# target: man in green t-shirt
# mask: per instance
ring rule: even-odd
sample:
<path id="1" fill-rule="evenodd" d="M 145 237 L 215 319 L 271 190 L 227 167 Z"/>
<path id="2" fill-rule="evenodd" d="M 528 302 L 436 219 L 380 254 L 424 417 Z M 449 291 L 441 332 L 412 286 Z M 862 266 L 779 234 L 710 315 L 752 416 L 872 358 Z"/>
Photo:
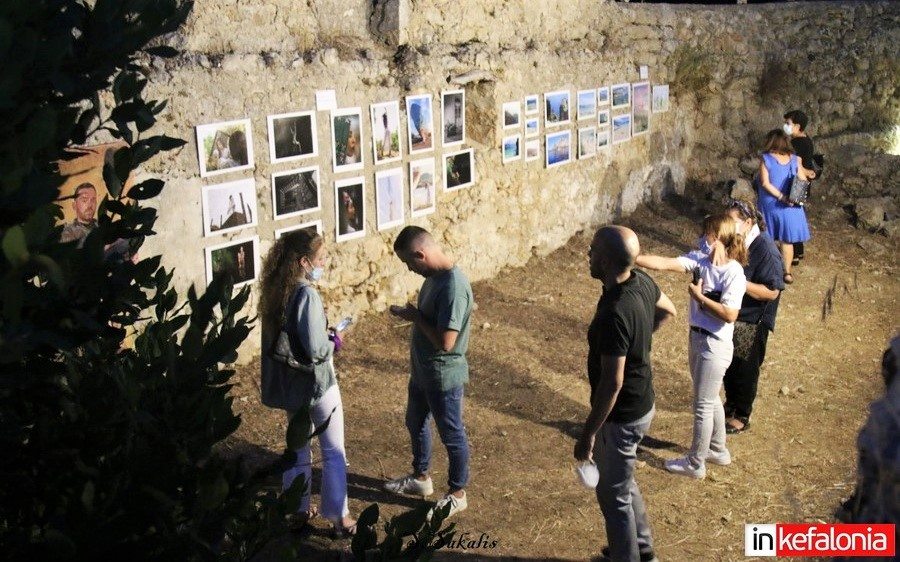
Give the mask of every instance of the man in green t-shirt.
<path id="1" fill-rule="evenodd" d="M 433 493 L 433 484 L 429 474 L 432 444 L 428 419 L 433 416 L 441 439 L 447 450 L 449 460 L 448 493 L 436 504 L 437 509 L 450 504 L 450 516 L 467 508 L 465 488 L 468 481 L 468 441 L 462 419 L 464 385 L 468 380 L 468 365 L 465 355 L 468 345 L 470 320 L 473 307 L 473 294 L 466 276 L 444 252 L 428 231 L 416 226 L 406 226 L 394 241 L 394 251 L 409 270 L 425 278 L 416 305 L 390 306 L 391 314 L 413 323 L 410 350 L 411 375 L 409 380 L 406 422 L 412 444 L 413 474 L 386 482 L 385 489 L 394 493 L 427 496 Z"/>

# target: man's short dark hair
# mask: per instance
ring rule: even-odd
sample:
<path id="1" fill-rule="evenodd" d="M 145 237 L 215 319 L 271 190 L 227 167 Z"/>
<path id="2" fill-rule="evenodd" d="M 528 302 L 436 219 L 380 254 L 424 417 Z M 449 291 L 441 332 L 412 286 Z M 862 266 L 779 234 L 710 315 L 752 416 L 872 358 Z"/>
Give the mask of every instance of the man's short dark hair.
<path id="1" fill-rule="evenodd" d="M 805 130 L 808 123 L 808 116 L 803 112 L 799 110 L 792 110 L 783 115 L 784 120 L 790 119 L 793 123 L 798 125 L 801 131 Z"/>
<path id="2" fill-rule="evenodd" d="M 73 194 L 73 198 L 77 198 L 82 190 L 90 189 L 96 192 L 96 188 L 91 182 L 85 182 L 78 185 L 74 190 Z"/>
<path id="3" fill-rule="evenodd" d="M 408 251 L 415 241 L 421 237 L 429 234 L 427 230 L 418 226 L 410 225 L 401 230 L 394 242 L 393 247 L 395 253 L 404 252 Z"/>

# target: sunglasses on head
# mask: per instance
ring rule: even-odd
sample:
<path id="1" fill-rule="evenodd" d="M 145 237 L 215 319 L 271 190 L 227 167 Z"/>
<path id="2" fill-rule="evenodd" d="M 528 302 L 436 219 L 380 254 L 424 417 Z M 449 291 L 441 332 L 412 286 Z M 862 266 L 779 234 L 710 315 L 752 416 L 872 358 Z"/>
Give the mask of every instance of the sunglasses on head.
<path id="1" fill-rule="evenodd" d="M 744 202 L 739 200 L 730 199 L 727 204 L 727 209 L 737 208 L 742 215 L 746 218 L 752 218 L 753 216 L 748 205 Z"/>

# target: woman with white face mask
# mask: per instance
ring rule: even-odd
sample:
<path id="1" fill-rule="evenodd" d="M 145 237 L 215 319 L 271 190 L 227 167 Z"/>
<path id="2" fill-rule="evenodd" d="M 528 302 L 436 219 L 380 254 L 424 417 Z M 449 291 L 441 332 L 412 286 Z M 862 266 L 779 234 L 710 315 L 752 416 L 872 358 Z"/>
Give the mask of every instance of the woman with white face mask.
<path id="1" fill-rule="evenodd" d="M 738 233 L 743 234 L 748 251 L 748 263 L 744 267 L 747 288 L 736 323 L 735 352 L 724 377 L 726 428 L 728 434 L 739 433 L 750 429 L 750 418 L 756 395 L 761 366 L 764 362 L 769 332 L 773 331 L 781 292 L 784 288 L 782 259 L 776 245 L 766 233 L 762 218 L 752 202 L 740 199 L 731 199 L 726 206 L 726 214 L 735 221 Z M 738 353 L 740 330 L 746 330 L 750 343 L 748 348 Z"/>
<path id="2" fill-rule="evenodd" d="M 689 312 L 689 364 L 693 386 L 693 437 L 688 455 L 665 462 L 665 467 L 669 472 L 697 479 L 706 477 L 706 464 L 729 465 L 732 457 L 726 446 L 726 433 L 724 409 L 719 395 L 725 372 L 731 362 L 733 351 L 733 330 L 746 288 L 746 280 L 742 266 L 748 259 L 743 237 L 737 231 L 735 221 L 727 214 L 705 217 L 702 230 L 710 251 L 706 254 L 698 250 L 675 258 L 639 254 L 635 262 L 638 266 L 650 269 L 680 272 L 694 272 L 696 280 L 687 286 L 690 297 Z"/>
<path id="3" fill-rule="evenodd" d="M 309 444 L 294 451 L 294 463 L 283 474 L 283 489 L 287 490 L 299 475 L 305 477 L 306 491 L 302 497 L 298 517 L 301 523 L 319 514 L 332 522 L 336 536 L 355 534 L 356 521 L 349 516 L 344 441 L 344 426 L 342 402 L 332 360 L 333 354 L 341 350 L 342 340 L 337 333 L 328 329 L 325 310 L 320 296 L 313 284 L 321 279 L 327 259 L 327 253 L 321 236 L 305 229 L 286 234 L 277 240 L 265 259 L 260 285 L 261 299 L 259 310 L 262 326 L 262 372 L 261 383 L 264 404 L 286 410 L 289 422 L 302 408 L 307 407 L 311 425 L 317 428 L 328 422 L 327 428 L 318 436 L 322 458 L 321 511 L 310 505 L 311 452 Z M 293 366 L 276 358 L 280 353 L 269 351 L 276 349 L 282 327 L 287 334 Z"/>

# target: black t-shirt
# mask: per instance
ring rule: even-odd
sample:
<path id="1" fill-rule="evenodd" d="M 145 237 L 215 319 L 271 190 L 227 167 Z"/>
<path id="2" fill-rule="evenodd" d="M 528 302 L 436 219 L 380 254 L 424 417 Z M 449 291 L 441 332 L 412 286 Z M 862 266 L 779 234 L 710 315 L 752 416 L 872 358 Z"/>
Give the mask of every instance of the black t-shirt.
<path id="1" fill-rule="evenodd" d="M 592 400 L 601 378 L 601 356 L 625 357 L 625 368 L 623 385 L 608 419 L 616 423 L 626 423 L 634 421 L 647 414 L 652 409 L 655 398 L 652 382 L 650 355 L 656 303 L 661 295 L 660 289 L 648 275 L 638 270 L 632 270 L 631 278 L 611 289 L 605 290 L 598 303 L 595 315 L 588 331 L 588 373 L 592 391 Z"/>
<path id="2" fill-rule="evenodd" d="M 791 137 L 791 144 L 795 152 L 802 161 L 802 166 L 808 170 L 812 170 L 813 166 L 814 145 L 810 137 Z"/>
<path id="3" fill-rule="evenodd" d="M 751 244 L 748 251 L 749 255 L 748 264 L 743 267 L 746 279 L 751 282 L 761 284 L 772 290 L 782 291 L 784 287 L 783 276 L 784 269 L 781 255 L 777 247 L 770 237 L 766 233 L 761 233 Z M 739 314 L 738 319 L 745 322 L 755 323 L 760 322 L 767 327 L 770 331 L 774 331 L 777 311 L 781 294 L 773 301 L 760 301 L 745 293 Z"/>

